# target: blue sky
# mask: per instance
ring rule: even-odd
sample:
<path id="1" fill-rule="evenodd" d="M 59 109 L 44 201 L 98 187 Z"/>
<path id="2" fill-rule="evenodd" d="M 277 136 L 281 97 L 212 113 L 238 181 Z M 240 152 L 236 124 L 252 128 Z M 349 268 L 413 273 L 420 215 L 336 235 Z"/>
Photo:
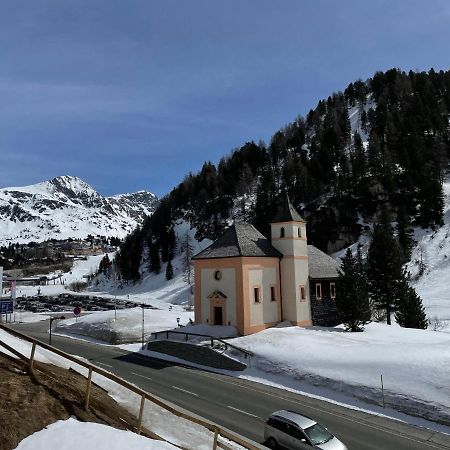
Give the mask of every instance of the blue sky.
<path id="1" fill-rule="evenodd" d="M 450 7 L 448 0 L 409 1 L 303 0 L 128 0 L 0 1 L 0 187 L 31 184 L 65 174 L 79 176 L 105 195 L 147 189 L 161 196 L 178 184 L 189 171 L 197 171 L 205 160 L 216 162 L 224 155 L 249 140 L 268 140 L 275 131 L 300 114 L 304 115 L 322 99 L 359 78 L 366 79 L 376 71 L 396 67 L 407 70 L 449 69 Z"/>

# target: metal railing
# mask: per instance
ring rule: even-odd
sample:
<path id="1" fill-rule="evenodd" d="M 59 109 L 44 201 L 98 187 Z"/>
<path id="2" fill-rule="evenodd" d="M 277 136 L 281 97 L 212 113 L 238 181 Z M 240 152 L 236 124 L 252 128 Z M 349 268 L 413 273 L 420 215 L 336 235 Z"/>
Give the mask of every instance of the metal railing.
<path id="1" fill-rule="evenodd" d="M 92 374 L 95 373 L 104 377 L 135 393 L 141 397 L 139 412 L 135 431 L 139 434 L 142 432 L 142 422 L 145 403 L 146 399 L 176 416 L 187 420 L 191 422 L 204 427 L 214 433 L 213 442 L 213 450 L 220 448 L 227 450 L 234 450 L 226 443 L 219 441 L 220 436 L 249 450 L 263 450 L 265 447 L 215 423 L 206 419 L 194 415 L 185 410 L 143 390 L 131 383 L 110 372 L 62 351 L 43 342 L 16 331 L 10 328 L 0 324 L 0 329 L 19 339 L 32 343 L 31 353 L 29 357 L 24 355 L 4 342 L 0 340 L 0 346 L 2 346 L 26 363 L 31 374 L 35 368 L 35 351 L 38 346 L 89 370 L 88 373 L 84 403 L 85 409 L 89 410 L 90 397 L 92 381 Z M 155 433 L 151 432 L 151 438 L 168 442 L 168 441 Z"/>
<path id="2" fill-rule="evenodd" d="M 163 331 L 155 332 L 151 333 L 151 336 L 154 336 L 154 339 L 157 340 L 159 335 L 165 335 L 166 339 L 169 339 L 170 334 L 174 334 L 184 336 L 186 341 L 188 341 L 188 337 L 191 336 L 206 338 L 210 341 L 210 347 L 214 349 L 214 341 L 219 342 L 225 346 L 225 351 L 229 347 L 233 349 L 242 353 L 245 358 L 253 356 L 253 353 L 249 351 L 236 346 L 224 340 L 229 338 L 218 338 L 208 335 L 172 330 L 165 330 Z"/>

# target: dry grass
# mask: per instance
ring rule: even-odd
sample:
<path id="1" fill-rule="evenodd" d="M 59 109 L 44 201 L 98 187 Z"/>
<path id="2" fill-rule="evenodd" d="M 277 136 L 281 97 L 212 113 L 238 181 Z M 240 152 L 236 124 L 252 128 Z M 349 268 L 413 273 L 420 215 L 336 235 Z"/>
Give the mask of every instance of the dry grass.
<path id="1" fill-rule="evenodd" d="M 14 450 L 21 440 L 55 422 L 74 416 L 79 420 L 99 423 L 109 425 L 119 429 L 135 430 L 136 419 L 116 402 L 102 389 L 92 384 L 89 412 L 84 409 L 84 394 L 86 386 L 86 379 L 76 372 L 48 364 L 36 363 L 34 372 L 30 375 L 24 363 L 0 352 L 0 450 Z M 151 436 L 149 430 L 143 430 L 143 435 Z"/>

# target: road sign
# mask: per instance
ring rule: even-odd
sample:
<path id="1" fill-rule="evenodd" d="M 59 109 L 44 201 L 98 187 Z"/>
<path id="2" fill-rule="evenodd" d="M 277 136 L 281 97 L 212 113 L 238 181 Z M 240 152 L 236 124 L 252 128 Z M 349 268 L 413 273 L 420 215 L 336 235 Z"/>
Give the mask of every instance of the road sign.
<path id="1" fill-rule="evenodd" d="M 0 314 L 14 313 L 13 312 L 13 301 L 11 300 L 7 300 L 9 301 L 1 301 L 0 304 Z"/>
<path id="2" fill-rule="evenodd" d="M 73 311 L 74 315 L 76 316 L 80 315 L 81 311 L 81 308 L 78 306 L 76 306 Z"/>

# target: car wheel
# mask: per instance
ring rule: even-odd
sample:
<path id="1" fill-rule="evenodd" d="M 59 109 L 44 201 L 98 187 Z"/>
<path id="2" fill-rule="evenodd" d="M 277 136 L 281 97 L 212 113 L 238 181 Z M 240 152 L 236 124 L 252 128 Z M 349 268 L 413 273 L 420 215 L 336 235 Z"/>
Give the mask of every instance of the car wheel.
<path id="1" fill-rule="evenodd" d="M 278 449 L 278 445 L 277 441 L 273 438 L 272 437 L 268 439 L 268 444 L 269 448 L 274 449 Z"/>

